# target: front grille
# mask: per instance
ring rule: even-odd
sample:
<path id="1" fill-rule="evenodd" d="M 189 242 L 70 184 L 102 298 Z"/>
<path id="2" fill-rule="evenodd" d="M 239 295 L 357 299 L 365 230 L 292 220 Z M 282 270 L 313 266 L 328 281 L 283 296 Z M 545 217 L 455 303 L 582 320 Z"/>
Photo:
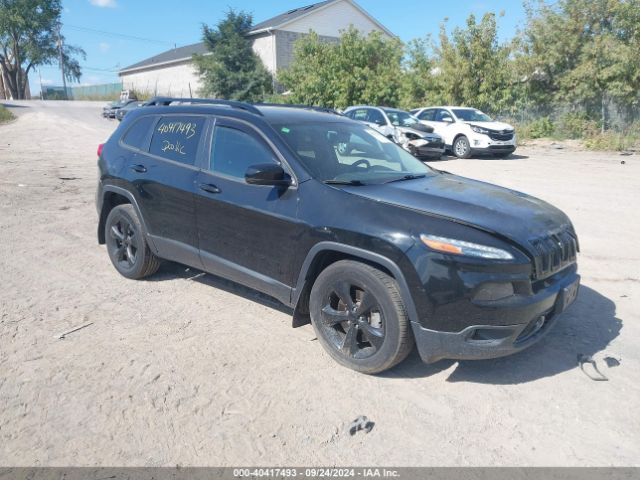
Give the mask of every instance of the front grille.
<path id="1" fill-rule="evenodd" d="M 545 278 L 561 270 L 576 261 L 576 257 L 579 250 L 578 242 L 576 236 L 568 229 L 546 236 L 537 238 L 530 241 L 535 253 L 534 262 L 534 277 L 538 279 Z"/>
<path id="2" fill-rule="evenodd" d="M 512 140 L 514 136 L 514 132 L 513 130 L 509 130 L 497 131 L 489 130 L 489 136 L 492 140 L 497 141 L 507 141 Z"/>

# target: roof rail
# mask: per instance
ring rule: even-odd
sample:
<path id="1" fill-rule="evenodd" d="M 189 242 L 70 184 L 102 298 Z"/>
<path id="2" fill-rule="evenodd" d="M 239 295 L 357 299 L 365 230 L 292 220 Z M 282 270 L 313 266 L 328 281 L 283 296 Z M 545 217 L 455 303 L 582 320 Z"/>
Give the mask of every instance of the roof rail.
<path id="1" fill-rule="evenodd" d="M 146 102 L 145 106 L 167 106 L 174 102 L 181 103 L 198 104 L 221 105 L 243 110 L 256 115 L 263 116 L 261 112 L 254 106 L 250 104 L 238 101 L 218 99 L 194 98 L 157 97 L 155 97 Z"/>
<path id="2" fill-rule="evenodd" d="M 281 107 L 303 109 L 310 110 L 325 113 L 333 114 L 342 116 L 343 114 L 336 110 L 328 107 L 312 106 L 307 105 L 291 104 L 266 103 L 259 103 L 254 106 L 277 107 Z"/>

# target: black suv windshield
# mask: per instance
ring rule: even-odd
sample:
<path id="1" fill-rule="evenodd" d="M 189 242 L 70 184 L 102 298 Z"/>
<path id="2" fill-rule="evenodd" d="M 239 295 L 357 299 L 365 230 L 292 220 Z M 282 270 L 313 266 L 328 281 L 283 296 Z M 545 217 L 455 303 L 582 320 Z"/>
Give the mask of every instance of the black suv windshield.
<path id="1" fill-rule="evenodd" d="M 489 116 L 478 110 L 470 109 L 452 109 L 453 112 L 458 119 L 463 121 L 486 122 L 490 122 L 493 120 Z"/>
<path id="2" fill-rule="evenodd" d="M 363 125 L 347 123 L 318 122 L 297 124 L 276 124 L 272 126 L 296 154 L 299 160 L 314 178 L 329 183 L 361 184 L 382 183 L 405 178 L 412 178 L 436 174 L 432 170 L 410 154 L 376 131 Z"/>

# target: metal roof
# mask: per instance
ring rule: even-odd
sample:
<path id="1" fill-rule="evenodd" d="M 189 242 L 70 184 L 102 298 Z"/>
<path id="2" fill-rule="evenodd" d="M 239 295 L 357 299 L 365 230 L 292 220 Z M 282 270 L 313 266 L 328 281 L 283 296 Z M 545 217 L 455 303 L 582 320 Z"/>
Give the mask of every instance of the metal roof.
<path id="1" fill-rule="evenodd" d="M 324 1 L 293 9 L 254 25 L 252 29 L 249 33 L 250 36 L 261 31 L 276 28 L 283 24 L 288 23 L 300 17 L 308 14 L 328 4 L 337 1 L 335 0 L 326 0 Z"/>

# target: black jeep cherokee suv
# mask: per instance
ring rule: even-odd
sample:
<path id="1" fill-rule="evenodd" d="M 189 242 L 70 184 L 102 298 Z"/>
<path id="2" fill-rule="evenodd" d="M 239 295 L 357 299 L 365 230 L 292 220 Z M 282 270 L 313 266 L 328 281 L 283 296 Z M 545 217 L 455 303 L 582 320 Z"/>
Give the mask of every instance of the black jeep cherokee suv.
<path id="1" fill-rule="evenodd" d="M 576 262 L 579 241 L 568 217 L 555 207 L 528 195 L 429 168 L 391 141 L 362 124 L 338 115 L 300 108 L 252 105 L 232 101 L 157 99 L 148 106 L 132 111 L 99 151 L 100 180 L 97 191 L 98 235 L 116 269 L 127 278 L 139 279 L 154 273 L 164 258 L 219 275 L 269 294 L 294 309 L 294 327 L 311 321 L 322 345 L 338 363 L 364 373 L 378 373 L 401 362 L 416 344 L 423 360 L 493 358 L 522 350 L 540 339 L 577 295 L 579 281 Z M 344 155 L 338 145 L 349 144 Z"/>

